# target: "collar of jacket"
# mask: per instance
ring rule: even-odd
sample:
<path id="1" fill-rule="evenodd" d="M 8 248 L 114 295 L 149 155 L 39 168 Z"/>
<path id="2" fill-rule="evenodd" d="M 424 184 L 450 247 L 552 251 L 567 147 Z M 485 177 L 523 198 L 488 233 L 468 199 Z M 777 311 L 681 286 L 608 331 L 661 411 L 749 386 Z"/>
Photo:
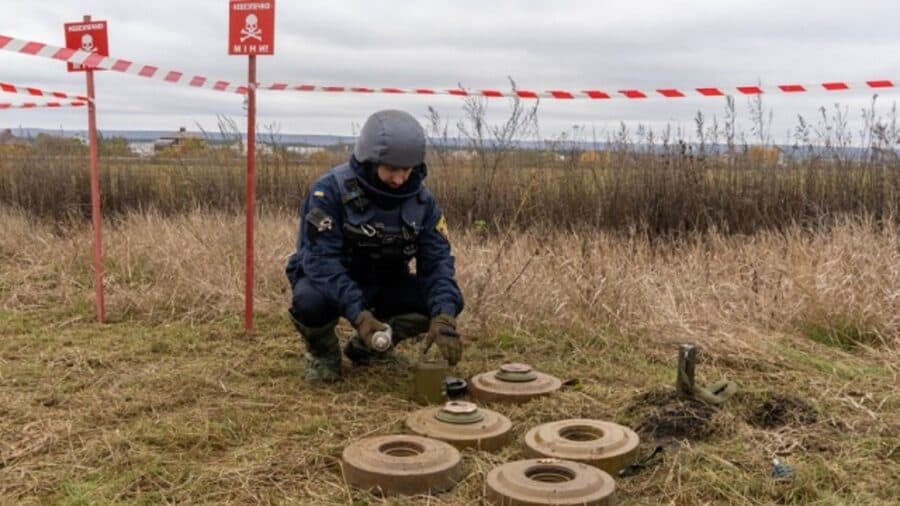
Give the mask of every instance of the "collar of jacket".
<path id="1" fill-rule="evenodd" d="M 395 204 L 421 193 L 423 180 L 427 177 L 427 168 L 424 163 L 418 166 L 414 167 L 410 177 L 404 185 L 396 191 L 379 188 L 368 180 L 366 173 L 365 166 L 356 159 L 352 154 L 349 163 L 355 174 L 364 192 L 371 198 L 378 202 L 394 203 Z M 377 177 L 373 169 L 373 177 Z"/>

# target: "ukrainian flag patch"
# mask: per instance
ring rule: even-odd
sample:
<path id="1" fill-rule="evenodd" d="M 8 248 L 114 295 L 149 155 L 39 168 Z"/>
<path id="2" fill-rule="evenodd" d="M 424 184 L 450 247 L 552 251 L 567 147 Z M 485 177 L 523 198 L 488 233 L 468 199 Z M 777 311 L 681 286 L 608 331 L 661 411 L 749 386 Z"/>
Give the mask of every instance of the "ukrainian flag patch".
<path id="1" fill-rule="evenodd" d="M 449 233 L 446 221 L 444 216 L 442 215 L 435 226 L 435 230 L 441 234 L 445 239 L 449 241 Z"/>

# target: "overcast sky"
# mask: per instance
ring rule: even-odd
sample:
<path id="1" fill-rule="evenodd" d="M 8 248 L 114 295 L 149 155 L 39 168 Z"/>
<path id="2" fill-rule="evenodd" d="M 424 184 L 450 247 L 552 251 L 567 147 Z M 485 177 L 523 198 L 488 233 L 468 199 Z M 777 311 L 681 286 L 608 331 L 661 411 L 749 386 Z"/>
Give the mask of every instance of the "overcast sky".
<path id="1" fill-rule="evenodd" d="M 364 86 L 433 87 L 507 88 L 509 75 L 524 89 L 601 89 L 721 86 L 749 84 L 808 83 L 836 80 L 900 79 L 897 57 L 900 52 L 900 4 L 897 0 L 733 1 L 467 1 L 441 2 L 276 0 L 276 55 L 258 57 L 258 81 Z M 80 20 L 83 13 L 108 22 L 111 56 L 218 79 L 246 80 L 247 57 L 227 56 L 227 0 L 74 1 L 70 0 L 4 0 L 0 34 L 63 46 L 63 22 Z M 97 74 L 98 122 L 100 129 L 174 129 L 181 125 L 216 130 L 216 114 L 228 115 L 244 123 L 241 96 L 188 88 L 113 72 Z M 439 97 L 259 92 L 258 123 L 274 125 L 284 133 L 351 134 L 370 112 L 386 107 L 405 109 L 424 120 L 429 104 L 451 119 L 461 115 L 461 98 Z M 623 121 L 632 129 L 642 124 L 659 128 L 666 124 L 691 129 L 696 111 L 722 116 L 725 99 L 696 97 L 678 100 L 541 102 L 541 136 L 551 139 L 576 125 L 603 135 Z M 66 73 L 64 63 L 0 51 L 0 82 L 77 92 L 84 89 L 83 73 Z M 813 117 L 819 107 L 841 102 L 857 124 L 860 109 L 871 101 L 871 93 L 840 92 L 766 97 L 765 107 L 774 109 L 774 140 L 782 142 L 798 114 Z M 0 110 L 0 126 L 86 129 L 84 110 Z M 509 104 L 496 98 L 490 104 L 492 118 L 501 118 Z M 900 94 L 893 90 L 878 97 L 883 114 Z M 737 98 L 738 116 L 748 119 L 747 98 Z M 2 93 L 0 101 L 17 101 L 25 97 Z"/>

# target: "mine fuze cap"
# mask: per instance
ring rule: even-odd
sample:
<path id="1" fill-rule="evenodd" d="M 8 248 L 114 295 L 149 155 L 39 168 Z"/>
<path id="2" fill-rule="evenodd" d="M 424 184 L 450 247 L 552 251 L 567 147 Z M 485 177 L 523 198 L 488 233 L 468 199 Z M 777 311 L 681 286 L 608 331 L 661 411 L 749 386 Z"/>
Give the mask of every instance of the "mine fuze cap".
<path id="1" fill-rule="evenodd" d="M 382 110 L 371 115 L 364 124 L 356 143 L 353 154 L 358 161 L 379 164 L 384 164 L 399 168 L 410 168 L 423 164 L 425 156 L 426 138 L 423 128 L 413 116 L 406 112 L 398 110 Z"/>

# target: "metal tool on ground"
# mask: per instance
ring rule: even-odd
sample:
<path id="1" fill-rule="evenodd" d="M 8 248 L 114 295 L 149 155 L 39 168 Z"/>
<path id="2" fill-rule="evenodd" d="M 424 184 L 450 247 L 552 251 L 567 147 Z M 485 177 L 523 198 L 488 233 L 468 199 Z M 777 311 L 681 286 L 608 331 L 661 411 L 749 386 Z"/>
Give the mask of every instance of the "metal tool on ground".
<path id="1" fill-rule="evenodd" d="M 616 484 L 611 476 L 598 468 L 576 462 L 554 459 L 532 459 L 507 463 L 491 470 L 486 477 L 486 498 L 490 503 L 507 506 L 578 505 L 604 506 L 616 504 Z"/>
<path id="2" fill-rule="evenodd" d="M 618 477 L 623 478 L 634 476 L 651 467 L 658 464 L 662 461 L 662 455 L 665 448 L 661 445 L 657 445 L 644 457 L 620 470 L 617 474 Z"/>
<path id="3" fill-rule="evenodd" d="M 694 343 L 686 343 L 679 346 L 676 387 L 679 396 L 690 399 L 698 399 L 711 404 L 719 404 L 723 403 L 737 392 L 737 383 L 727 380 L 721 380 L 705 387 L 700 387 L 695 384 L 695 373 L 698 348 Z"/>
<path id="4" fill-rule="evenodd" d="M 446 394 L 444 390 L 444 380 L 449 370 L 449 366 L 445 360 L 441 359 L 426 359 L 420 355 L 418 362 L 413 365 L 412 372 L 412 397 L 415 402 L 425 405 L 430 404 L 439 404 L 446 401 Z"/>
<path id="5" fill-rule="evenodd" d="M 526 433 L 524 440 L 527 456 L 556 458 L 586 463 L 613 475 L 636 460 L 640 441 L 638 435 L 627 427 L 611 422 L 588 419 L 571 419 L 547 423 L 535 427 Z"/>
<path id="6" fill-rule="evenodd" d="M 493 451 L 500 448 L 510 441 L 512 422 L 502 414 L 488 409 L 480 408 L 473 403 L 462 401 L 449 401 L 442 406 L 422 409 L 411 414 L 405 421 L 410 430 L 420 435 L 444 441 L 459 449 L 472 448 L 487 451 Z"/>
<path id="7" fill-rule="evenodd" d="M 696 345 L 692 343 L 680 344 L 679 349 L 676 386 L 679 395 L 686 398 L 692 398 L 694 393 L 695 379 L 695 372 L 697 353 Z"/>
<path id="8" fill-rule="evenodd" d="M 536 397 L 547 395 L 559 389 L 562 384 L 561 380 L 553 376 L 533 370 L 531 366 L 523 363 L 510 363 L 501 365 L 499 369 L 477 375 L 471 378 L 470 385 L 470 390 L 472 397 L 480 401 L 503 401 L 519 403 L 524 402 Z"/>
<path id="9" fill-rule="evenodd" d="M 458 450 L 445 442 L 414 435 L 387 435 L 367 438 L 354 443 L 345 448 L 342 455 L 342 468 L 345 481 L 353 487 L 389 495 L 411 495 L 441 492 L 453 488 L 462 478 L 461 456 Z"/>

